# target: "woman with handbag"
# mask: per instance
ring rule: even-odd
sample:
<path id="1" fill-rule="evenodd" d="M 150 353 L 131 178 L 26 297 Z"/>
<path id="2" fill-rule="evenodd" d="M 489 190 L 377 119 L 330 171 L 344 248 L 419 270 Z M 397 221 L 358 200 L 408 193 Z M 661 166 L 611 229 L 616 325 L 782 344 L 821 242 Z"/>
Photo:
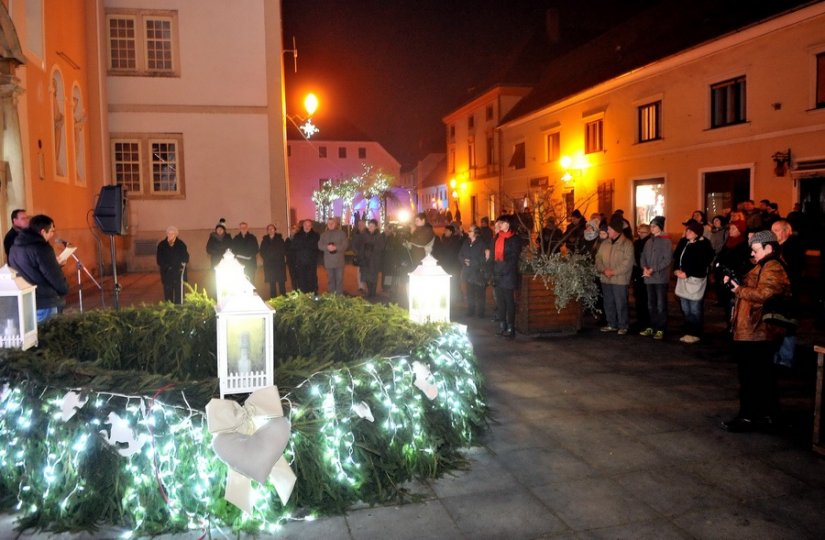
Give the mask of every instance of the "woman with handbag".
<path id="1" fill-rule="evenodd" d="M 709 240 L 703 236 L 704 228 L 702 224 L 692 219 L 684 223 L 686 227 L 685 235 L 677 245 L 673 255 L 674 273 L 677 279 L 675 293 L 680 299 L 680 304 L 684 317 L 685 335 L 680 338 L 681 342 L 693 344 L 701 340 L 703 325 L 703 307 L 709 266 L 714 256 L 714 252 Z"/>
<path id="2" fill-rule="evenodd" d="M 773 373 L 773 360 L 786 330 L 782 326 L 771 322 L 767 305 L 786 302 L 790 295 L 790 282 L 786 271 L 778 256 L 778 243 L 775 235 L 769 231 L 760 231 L 753 234 L 749 241 L 756 265 L 744 278 L 742 284 L 725 277 L 725 281 L 729 283 L 736 300 L 733 315 L 733 355 L 737 362 L 740 387 L 740 408 L 737 417 L 722 424 L 722 429 L 732 432 L 744 432 L 756 430 L 770 430 L 775 424 L 778 407 L 776 383 Z"/>

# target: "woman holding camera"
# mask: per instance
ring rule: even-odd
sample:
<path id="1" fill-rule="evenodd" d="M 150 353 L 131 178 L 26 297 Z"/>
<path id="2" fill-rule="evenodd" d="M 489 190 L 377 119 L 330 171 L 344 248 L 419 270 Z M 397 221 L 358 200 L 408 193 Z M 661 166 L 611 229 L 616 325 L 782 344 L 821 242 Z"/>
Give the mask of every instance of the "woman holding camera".
<path id="1" fill-rule="evenodd" d="M 737 362 L 740 387 L 740 411 L 735 418 L 722 424 L 722 429 L 732 432 L 743 432 L 773 428 L 778 410 L 778 401 L 775 380 L 773 376 L 773 359 L 784 334 L 783 327 L 763 321 L 766 304 L 772 299 L 790 297 L 790 281 L 783 265 L 778 258 L 778 240 L 771 231 L 760 231 L 753 234 L 749 242 L 756 265 L 744 278 L 741 284 L 725 276 L 724 281 L 729 283 L 735 299 L 733 318 L 733 354 Z"/>

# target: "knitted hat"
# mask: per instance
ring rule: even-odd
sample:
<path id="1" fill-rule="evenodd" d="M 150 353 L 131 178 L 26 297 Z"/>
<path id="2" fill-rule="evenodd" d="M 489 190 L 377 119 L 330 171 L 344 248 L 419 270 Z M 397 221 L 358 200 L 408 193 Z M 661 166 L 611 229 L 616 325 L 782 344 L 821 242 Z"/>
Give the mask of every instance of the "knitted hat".
<path id="1" fill-rule="evenodd" d="M 571 214 L 571 218 L 577 218 L 581 219 L 583 217 L 581 213 L 578 209 L 575 209 Z"/>
<path id="2" fill-rule="evenodd" d="M 741 234 L 745 234 L 747 228 L 746 223 L 744 220 L 734 220 L 729 222 L 729 226 L 735 226 L 740 233 Z"/>
<path id="3" fill-rule="evenodd" d="M 224 232 L 226 232 L 226 228 L 225 221 L 223 218 L 220 218 L 219 222 L 216 224 L 215 228 L 216 230 L 219 226 L 220 227 L 224 229 Z"/>
<path id="4" fill-rule="evenodd" d="M 686 228 L 691 231 L 695 234 L 700 237 L 703 235 L 704 231 L 702 224 L 695 220 L 691 219 L 686 222 L 685 223 Z"/>
<path id="5" fill-rule="evenodd" d="M 609 227 L 613 229 L 616 233 L 622 233 L 625 226 L 625 222 L 620 214 L 614 214 L 610 220 Z"/>
<path id="6" fill-rule="evenodd" d="M 663 216 L 656 216 L 651 219 L 650 224 L 651 226 L 656 225 L 659 229 L 664 231 L 665 221 L 665 217 Z"/>
<path id="7" fill-rule="evenodd" d="M 605 231 L 605 233 L 608 229 L 608 227 L 607 223 L 601 223 L 599 227 L 600 232 L 601 231 Z M 616 232 L 621 232 L 621 230 L 620 230 Z"/>
<path id="8" fill-rule="evenodd" d="M 778 242 L 777 238 L 774 233 L 769 230 L 765 230 L 754 233 L 749 239 L 749 246 L 751 246 L 755 243 L 758 243 L 764 245 L 769 242 Z"/>

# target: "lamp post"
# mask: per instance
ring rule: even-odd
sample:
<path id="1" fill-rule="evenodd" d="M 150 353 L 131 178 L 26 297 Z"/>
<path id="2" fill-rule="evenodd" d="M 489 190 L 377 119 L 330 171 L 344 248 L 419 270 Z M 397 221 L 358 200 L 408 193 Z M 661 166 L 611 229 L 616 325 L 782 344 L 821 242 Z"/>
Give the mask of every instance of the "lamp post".
<path id="1" fill-rule="evenodd" d="M 409 274 L 409 312 L 410 320 L 420 323 L 431 322 L 450 322 L 450 275 L 445 272 L 431 255 L 427 254 L 416 269 Z"/>
<path id="2" fill-rule="evenodd" d="M 35 293 L 36 286 L 30 284 L 6 264 L 0 270 L 0 348 L 17 348 L 25 350 L 38 344 L 37 329 Z"/>
<path id="3" fill-rule="evenodd" d="M 307 117 L 302 117 L 298 115 L 291 115 L 287 114 L 286 116 L 299 131 L 306 140 L 308 140 L 320 131 L 312 122 L 312 116 L 317 110 L 319 103 L 317 96 L 313 93 L 310 93 L 305 96 L 303 103 Z"/>

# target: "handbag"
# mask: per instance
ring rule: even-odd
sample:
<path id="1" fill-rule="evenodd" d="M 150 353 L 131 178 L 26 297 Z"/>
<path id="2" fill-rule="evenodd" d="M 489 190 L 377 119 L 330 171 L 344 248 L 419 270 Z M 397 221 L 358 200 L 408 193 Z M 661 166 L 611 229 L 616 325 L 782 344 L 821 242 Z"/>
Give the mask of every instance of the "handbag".
<path id="1" fill-rule="evenodd" d="M 676 295 L 682 298 L 693 301 L 702 300 L 704 296 L 707 282 L 707 278 L 691 277 L 685 278 L 678 278 L 675 290 Z"/>

